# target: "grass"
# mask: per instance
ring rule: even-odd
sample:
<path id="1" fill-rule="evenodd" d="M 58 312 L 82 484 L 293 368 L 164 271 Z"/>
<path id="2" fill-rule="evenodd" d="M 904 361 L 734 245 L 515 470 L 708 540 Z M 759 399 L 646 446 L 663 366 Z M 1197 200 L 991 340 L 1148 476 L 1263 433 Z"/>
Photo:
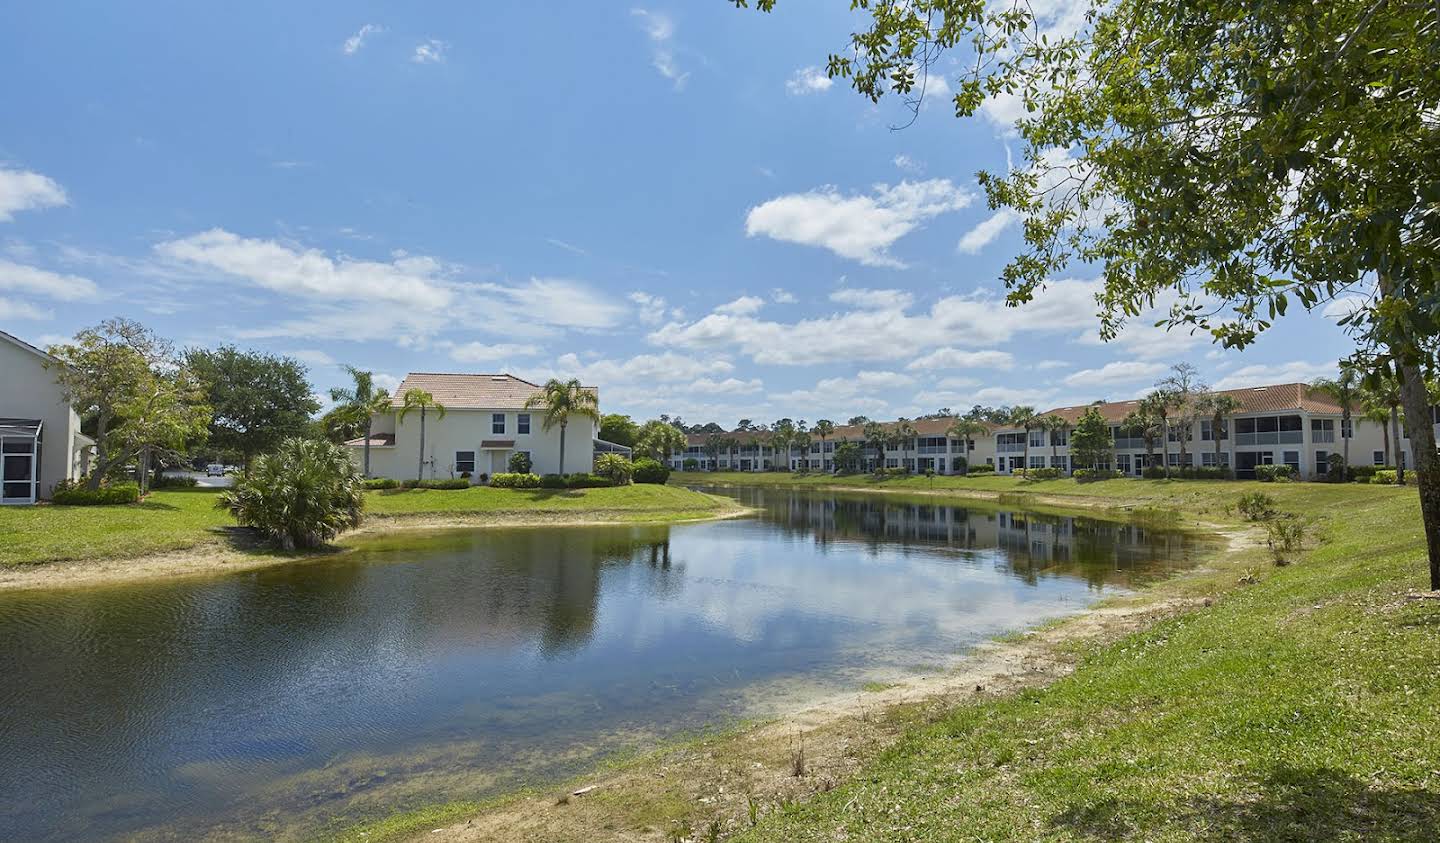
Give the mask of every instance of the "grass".
<path id="1" fill-rule="evenodd" d="M 1270 486 L 1281 510 L 1313 517 L 1324 531 L 1325 543 L 1284 568 L 1258 563 L 1259 582 L 1238 586 L 1233 567 L 1193 574 L 1187 588 L 1216 594 L 1210 605 L 1176 616 L 1113 643 L 1081 648 L 1079 668 L 1068 678 L 1006 698 L 955 707 L 931 723 L 919 725 L 836 789 L 767 815 L 757 827 L 731 839 L 743 841 L 1085 839 L 1431 840 L 1440 815 L 1440 600 L 1407 600 L 1404 591 L 1424 587 L 1423 543 L 1416 495 L 1363 487 L 1286 484 Z M 1204 501 L 1213 513 L 1246 484 L 1180 481 L 1168 484 L 1123 481 L 1141 498 Z M 1059 493 L 1119 496 L 1112 484 L 1071 485 Z"/>
<path id="2" fill-rule="evenodd" d="M 223 541 L 234 522 L 228 514 L 213 507 L 218 494 L 210 489 L 156 491 L 136 505 L 98 507 L 73 507 L 46 505 L 30 507 L 0 507 L 0 567 L 70 560 L 138 557 Z M 678 521 L 714 515 L 724 505 L 717 499 L 681 488 L 651 485 L 575 490 L 521 490 L 478 487 L 455 491 L 421 490 L 367 492 L 367 514 L 378 519 L 397 519 L 409 517 L 559 515 L 609 521 Z"/>

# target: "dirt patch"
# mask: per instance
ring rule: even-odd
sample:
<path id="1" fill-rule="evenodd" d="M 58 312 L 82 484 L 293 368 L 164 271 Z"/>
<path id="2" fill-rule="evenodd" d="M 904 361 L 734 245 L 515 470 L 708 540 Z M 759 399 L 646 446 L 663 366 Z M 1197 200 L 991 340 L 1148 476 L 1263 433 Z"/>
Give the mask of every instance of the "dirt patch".
<path id="1" fill-rule="evenodd" d="M 41 564 L 0 567 L 0 591 L 100 586 L 152 579 L 223 575 L 285 564 L 297 564 L 337 558 L 351 551 L 350 542 L 358 538 L 415 530 L 473 528 L 638 525 L 649 523 L 672 524 L 743 517 L 752 511 L 731 503 L 718 510 L 696 510 L 694 517 L 666 517 L 648 521 L 644 510 L 593 510 L 582 512 L 539 512 L 447 513 L 370 516 L 360 529 L 344 534 L 339 545 L 312 553 L 269 553 L 244 531 L 236 530 L 187 548 L 135 557 L 59 561 Z"/>

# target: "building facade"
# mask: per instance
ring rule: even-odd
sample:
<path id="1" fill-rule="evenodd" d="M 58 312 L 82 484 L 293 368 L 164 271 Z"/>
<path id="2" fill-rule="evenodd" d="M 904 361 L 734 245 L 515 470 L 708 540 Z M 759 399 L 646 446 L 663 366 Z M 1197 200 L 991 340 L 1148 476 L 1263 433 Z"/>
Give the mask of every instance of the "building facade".
<path id="1" fill-rule="evenodd" d="M 598 442 L 598 423 L 586 418 L 573 418 L 564 433 L 564 466 L 561 465 L 561 428 L 545 429 L 542 408 L 526 408 L 526 402 L 541 392 L 540 386 L 507 374 L 409 373 L 397 389 L 388 412 L 373 417 L 370 447 L 370 477 L 445 479 L 466 475 L 477 485 L 493 474 L 507 472 L 511 456 L 520 451 L 529 454 L 534 472 L 540 474 L 590 472 L 597 449 L 607 450 L 607 443 Z M 428 391 L 445 410 L 443 417 L 434 409 L 426 410 L 424 421 L 424 451 L 420 448 L 421 416 L 417 409 L 400 418 L 404 394 L 411 388 Z M 364 464 L 364 438 L 346 442 L 358 467 Z"/>
<path id="2" fill-rule="evenodd" d="M 61 364 L 43 351 L 5 332 L 0 332 L 0 504 L 31 504 L 50 496 L 59 481 L 79 479 L 87 472 L 94 442 L 82 434 L 80 418 L 67 400 L 56 378 L 55 368 Z"/>
<path id="3" fill-rule="evenodd" d="M 790 447 L 787 455 L 772 445 L 768 431 L 749 431 L 720 434 L 687 434 L 687 449 L 670 457 L 671 467 L 680 471 L 690 459 L 702 470 L 740 471 L 744 472 L 780 470 L 826 472 L 835 472 L 835 450 L 843 443 L 852 442 L 860 446 L 862 467 L 866 470 L 880 468 L 906 468 L 915 473 L 957 474 L 963 472 L 968 464 L 993 463 L 995 454 L 993 436 L 976 436 L 967 443 L 946 434 L 954 419 L 920 419 L 908 423 L 914 430 L 914 436 L 893 438 L 901 422 L 880 423 L 883 431 L 892 435 L 892 442 L 873 442 L 867 439 L 863 425 L 837 425 L 833 434 L 822 440 L 812 433 L 807 447 Z"/>

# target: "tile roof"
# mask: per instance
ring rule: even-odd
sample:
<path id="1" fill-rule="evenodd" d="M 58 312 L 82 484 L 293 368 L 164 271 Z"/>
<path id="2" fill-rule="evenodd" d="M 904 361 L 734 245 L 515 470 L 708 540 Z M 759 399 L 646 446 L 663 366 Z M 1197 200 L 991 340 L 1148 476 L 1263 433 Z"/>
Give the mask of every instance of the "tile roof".
<path id="1" fill-rule="evenodd" d="M 910 423 L 920 437 L 943 436 L 953 422 L 951 418 L 911 420 Z M 863 425 L 837 425 L 834 432 L 826 438 L 831 441 L 851 440 L 860 441 L 864 439 Z M 729 432 L 720 435 L 736 438 L 743 444 L 747 444 L 757 439 L 767 441 L 771 431 Z M 692 445 L 704 445 L 712 434 L 705 433 L 687 434 L 687 444 Z M 886 429 L 892 429 L 897 425 L 898 421 L 879 423 Z M 820 441 L 818 437 L 810 430 L 812 441 Z M 985 423 L 993 431 L 997 426 Z"/>
<path id="2" fill-rule="evenodd" d="M 1332 398 L 1302 383 L 1282 384 L 1217 391 L 1217 394 L 1231 395 L 1240 402 L 1239 413 L 1253 413 L 1295 411 L 1302 410 L 1315 413 L 1339 414 L 1343 411 Z M 1040 415 L 1056 414 L 1072 423 L 1078 422 L 1088 409 L 1094 406 L 1107 421 L 1118 422 L 1139 406 L 1139 398 L 1125 401 L 1100 403 L 1056 408 L 1046 411 Z"/>
<path id="3" fill-rule="evenodd" d="M 524 409 L 526 401 L 541 391 L 543 387 L 507 374 L 427 373 L 409 373 L 393 393 L 391 407 L 396 410 L 402 407 L 404 393 L 410 389 L 421 389 L 432 394 L 436 402 L 449 409 Z M 596 394 L 598 399 L 598 388 L 584 387 Z"/>

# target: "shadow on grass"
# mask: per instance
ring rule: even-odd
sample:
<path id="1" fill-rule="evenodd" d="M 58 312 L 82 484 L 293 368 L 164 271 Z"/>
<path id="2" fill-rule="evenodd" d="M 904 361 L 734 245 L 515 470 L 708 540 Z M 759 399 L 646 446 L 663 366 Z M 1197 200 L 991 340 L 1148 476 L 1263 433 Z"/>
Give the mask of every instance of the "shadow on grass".
<path id="1" fill-rule="evenodd" d="M 254 528 L 231 525 L 211 528 L 210 532 L 221 538 L 229 550 L 249 555 L 260 555 L 296 558 L 307 558 L 333 555 L 344 552 L 345 548 L 331 543 L 318 548 L 297 549 L 290 551 L 282 550 L 270 543 L 262 533 Z"/>
<path id="2" fill-rule="evenodd" d="M 1246 840 L 1284 841 L 1347 840 L 1435 841 L 1440 818 L 1440 794 L 1437 790 L 1371 784 L 1345 771 L 1328 768 L 1302 768 L 1280 766 L 1250 781 L 1252 797 L 1236 796 L 1192 800 L 1181 819 L 1198 838 L 1217 841 Z M 1051 819 L 1051 824 L 1087 838 L 1116 839 L 1138 833 L 1130 818 L 1148 811 L 1132 809 L 1125 801 L 1108 799 L 1095 804 L 1073 807 Z"/>

